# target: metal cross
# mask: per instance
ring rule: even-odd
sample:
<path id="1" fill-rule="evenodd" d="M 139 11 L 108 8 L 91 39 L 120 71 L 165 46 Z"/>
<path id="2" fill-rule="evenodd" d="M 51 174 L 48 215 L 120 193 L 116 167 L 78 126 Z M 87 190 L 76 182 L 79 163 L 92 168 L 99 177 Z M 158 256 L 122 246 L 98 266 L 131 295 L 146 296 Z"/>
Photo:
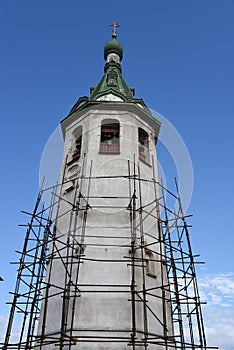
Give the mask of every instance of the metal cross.
<path id="1" fill-rule="evenodd" d="M 112 38 L 116 38 L 117 36 L 116 28 L 120 27 L 119 23 L 118 23 L 115 21 L 114 21 L 110 24 L 108 25 L 113 27 L 112 34 Z"/>

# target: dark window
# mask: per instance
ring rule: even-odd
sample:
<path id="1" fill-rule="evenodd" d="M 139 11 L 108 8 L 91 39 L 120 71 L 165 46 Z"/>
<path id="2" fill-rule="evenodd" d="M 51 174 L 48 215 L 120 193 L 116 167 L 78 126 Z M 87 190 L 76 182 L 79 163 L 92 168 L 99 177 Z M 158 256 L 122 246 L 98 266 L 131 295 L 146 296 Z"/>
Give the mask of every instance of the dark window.
<path id="1" fill-rule="evenodd" d="M 115 154 L 120 152 L 119 142 L 119 138 L 120 126 L 118 121 L 113 119 L 106 119 L 102 121 L 101 130 L 100 152 L 101 153 L 108 153 Z"/>
<path id="2" fill-rule="evenodd" d="M 72 150 L 72 159 L 71 161 L 77 160 L 79 159 L 81 155 L 82 139 L 82 126 L 79 126 L 73 133 Z"/>
<path id="3" fill-rule="evenodd" d="M 148 164 L 150 163 L 149 158 L 149 140 L 148 133 L 144 130 L 142 128 L 138 128 L 138 138 L 139 148 L 138 146 L 139 152 L 139 159 L 144 162 Z"/>

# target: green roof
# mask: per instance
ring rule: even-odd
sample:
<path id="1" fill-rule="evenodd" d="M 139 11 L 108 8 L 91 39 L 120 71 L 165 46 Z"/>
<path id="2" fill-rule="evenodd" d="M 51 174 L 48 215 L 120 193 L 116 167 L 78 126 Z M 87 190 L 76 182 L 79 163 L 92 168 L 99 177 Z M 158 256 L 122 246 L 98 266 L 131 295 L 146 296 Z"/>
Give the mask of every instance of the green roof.
<path id="1" fill-rule="evenodd" d="M 99 82 L 96 87 L 90 87 L 90 97 L 85 96 L 78 99 L 78 100 L 71 110 L 69 115 L 75 112 L 75 111 L 83 109 L 93 104 L 103 102 L 101 103 L 106 103 L 110 102 L 103 99 L 100 97 L 112 94 L 117 97 L 124 102 L 139 104 L 145 109 L 149 112 L 149 111 L 142 99 L 135 99 L 134 94 L 135 89 L 128 86 L 124 79 L 122 75 L 122 69 L 120 64 L 117 60 L 111 59 L 106 63 L 104 69 L 104 74 Z M 123 56 L 123 50 L 122 45 L 115 39 L 113 39 L 107 43 L 104 48 L 104 56 L 106 60 L 109 54 L 114 53 L 118 55 L 120 62 Z"/>
<path id="2" fill-rule="evenodd" d="M 115 62 L 109 62 L 105 64 L 104 74 L 97 86 L 91 90 L 92 92 L 90 98 L 91 101 L 96 100 L 102 96 L 111 93 L 119 97 L 124 101 L 127 101 L 132 102 L 134 99 L 134 89 L 129 88 L 124 79 L 122 75 L 122 72 L 120 64 Z"/>

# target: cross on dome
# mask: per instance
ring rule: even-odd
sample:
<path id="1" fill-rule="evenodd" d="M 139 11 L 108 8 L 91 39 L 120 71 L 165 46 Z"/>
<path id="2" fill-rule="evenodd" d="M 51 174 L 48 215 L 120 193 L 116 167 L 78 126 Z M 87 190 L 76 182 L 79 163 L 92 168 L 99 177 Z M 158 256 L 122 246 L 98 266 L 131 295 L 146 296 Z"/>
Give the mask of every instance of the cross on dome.
<path id="1" fill-rule="evenodd" d="M 116 39 L 117 35 L 117 33 L 116 29 L 121 26 L 119 24 L 119 23 L 115 21 L 114 21 L 110 24 L 108 25 L 113 27 L 112 34 L 112 38 L 115 39 Z"/>

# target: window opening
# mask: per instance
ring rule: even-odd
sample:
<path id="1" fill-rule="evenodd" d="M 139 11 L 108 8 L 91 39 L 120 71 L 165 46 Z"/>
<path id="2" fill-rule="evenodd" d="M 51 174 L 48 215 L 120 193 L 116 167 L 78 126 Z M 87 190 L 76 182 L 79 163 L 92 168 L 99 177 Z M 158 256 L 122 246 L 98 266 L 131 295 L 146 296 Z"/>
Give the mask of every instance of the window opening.
<path id="1" fill-rule="evenodd" d="M 79 159 L 80 157 L 81 150 L 82 136 L 79 136 L 75 141 L 75 147 L 72 157 L 74 159 Z"/>
<path id="2" fill-rule="evenodd" d="M 138 128 L 138 132 L 139 154 L 139 158 L 140 160 L 149 164 L 149 137 L 147 132 L 141 128 Z"/>
<path id="3" fill-rule="evenodd" d="M 81 155 L 82 139 L 82 126 L 80 126 L 73 132 L 74 139 L 72 147 L 72 160 L 77 160 L 79 159 Z"/>
<path id="4" fill-rule="evenodd" d="M 116 120 L 107 119 L 103 121 L 102 120 L 101 131 L 100 154 L 101 153 L 105 153 L 118 154 L 120 151 L 119 142 L 119 138 L 120 126 L 118 121 Z"/>

